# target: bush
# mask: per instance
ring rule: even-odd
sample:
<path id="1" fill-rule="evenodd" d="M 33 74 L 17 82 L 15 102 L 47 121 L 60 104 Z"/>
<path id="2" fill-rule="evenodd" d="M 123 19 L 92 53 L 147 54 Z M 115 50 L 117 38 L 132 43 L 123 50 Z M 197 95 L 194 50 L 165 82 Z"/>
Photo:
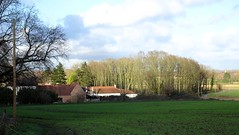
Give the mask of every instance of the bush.
<path id="1" fill-rule="evenodd" d="M 53 92 L 45 90 L 32 89 L 26 88 L 22 88 L 24 89 L 20 89 L 17 96 L 17 101 L 21 104 L 46 104 L 55 102 L 58 100 L 57 96 L 58 98 L 57 94 L 56 94 Z"/>
<path id="2" fill-rule="evenodd" d="M 20 104 L 24 104 L 37 103 L 38 94 L 36 90 L 27 88 L 24 88 L 20 89 L 17 95 L 17 100 Z"/>
<path id="3" fill-rule="evenodd" d="M 11 104 L 12 104 L 13 100 L 13 91 L 11 89 L 7 88 L 0 87 L 0 104 L 6 104 L 4 105 Z"/>
<path id="4" fill-rule="evenodd" d="M 58 95 L 51 91 L 45 90 L 38 90 L 39 94 L 39 103 L 43 104 L 52 103 L 58 101 Z"/>
<path id="5" fill-rule="evenodd" d="M 174 91 L 169 97 L 174 100 L 199 100 L 200 98 L 194 94 L 192 92 L 192 94 L 184 92 L 180 92 Z"/>

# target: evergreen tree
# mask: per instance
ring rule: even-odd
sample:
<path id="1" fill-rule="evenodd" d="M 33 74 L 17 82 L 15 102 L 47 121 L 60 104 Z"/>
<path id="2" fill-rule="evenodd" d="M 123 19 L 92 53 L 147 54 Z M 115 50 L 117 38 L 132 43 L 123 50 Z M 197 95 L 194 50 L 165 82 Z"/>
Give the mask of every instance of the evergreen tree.
<path id="1" fill-rule="evenodd" d="M 86 62 L 84 62 L 81 66 L 81 68 L 76 70 L 76 73 L 78 77 L 78 80 L 81 86 L 85 87 L 87 86 L 91 86 L 93 81 L 92 76 L 92 75 L 88 66 Z"/>
<path id="2" fill-rule="evenodd" d="M 65 75 L 66 77 L 63 66 L 60 62 L 56 67 L 56 68 L 53 69 L 53 72 L 51 78 L 53 84 L 65 84 L 66 82 L 66 80 Z"/>

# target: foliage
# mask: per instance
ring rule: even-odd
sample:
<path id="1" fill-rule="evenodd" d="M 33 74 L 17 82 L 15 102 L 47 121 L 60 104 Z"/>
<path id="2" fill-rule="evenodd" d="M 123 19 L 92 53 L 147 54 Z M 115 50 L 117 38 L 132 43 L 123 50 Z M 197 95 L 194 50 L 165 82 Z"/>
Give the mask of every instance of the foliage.
<path id="1" fill-rule="evenodd" d="M 210 85 L 210 90 L 212 91 L 213 90 L 214 82 L 214 72 L 211 78 Z"/>
<path id="2" fill-rule="evenodd" d="M 28 7 L 23 5 L 20 0 L 1 0 L 0 5 L 0 25 L 1 29 L 0 34 L 0 83 L 7 83 L 11 82 L 13 73 L 12 72 L 12 30 L 12 19 L 15 18 L 16 20 L 16 47 L 17 57 L 16 61 L 17 69 L 17 77 L 22 76 L 29 77 L 24 73 L 32 73 L 34 76 L 33 71 L 36 69 L 41 69 L 46 66 L 49 67 L 53 65 L 53 60 L 63 57 L 66 57 L 67 50 L 65 44 L 65 34 L 63 33 L 63 29 L 59 26 L 53 26 L 53 27 L 45 25 L 38 17 L 38 12 L 32 7 Z"/>
<path id="3" fill-rule="evenodd" d="M 67 79 L 67 84 L 72 84 L 74 82 L 78 82 L 78 78 L 76 72 L 72 72 Z"/>
<path id="4" fill-rule="evenodd" d="M 154 102 L 130 102 L 86 104 L 73 104 L 30 106 L 18 106 L 18 118 L 24 118 L 22 122 L 27 122 L 34 124 L 45 125 L 45 127 L 51 127 L 54 134 L 89 134 L 93 135 L 104 134 L 171 134 L 169 135 L 178 134 L 195 134 L 193 135 L 212 134 L 222 135 L 229 134 L 238 134 L 239 131 L 238 126 L 239 102 L 231 101 L 166 101 Z M 29 130 L 25 130 L 25 132 L 30 132 Z"/>
<path id="5" fill-rule="evenodd" d="M 39 76 L 40 82 L 45 83 L 51 83 L 52 70 L 48 67 L 47 66 L 46 70 L 44 70 L 40 77 Z"/>
<path id="6" fill-rule="evenodd" d="M 111 86 L 116 85 L 118 88 L 136 90 L 138 93 L 147 94 L 165 95 L 169 96 L 175 92 L 182 93 L 180 92 L 189 93 L 198 93 L 198 95 L 202 94 L 202 91 L 209 90 L 210 81 L 211 75 L 209 70 L 192 59 L 185 58 L 172 55 L 165 52 L 151 51 L 146 54 L 143 52 L 137 53 L 139 54 L 135 56 L 130 58 L 109 59 L 102 61 L 93 61 L 89 62 L 90 73 L 91 72 L 93 76 L 93 85 L 97 86 Z"/>
<path id="7" fill-rule="evenodd" d="M 65 75 L 66 77 L 63 66 L 60 62 L 56 67 L 57 68 L 54 68 L 52 73 L 51 80 L 53 84 L 65 84 L 66 82 L 66 80 Z"/>
<path id="8" fill-rule="evenodd" d="M 239 70 L 230 70 L 224 71 L 220 70 L 216 70 L 214 71 L 215 79 L 215 83 L 227 84 L 230 83 L 230 84 L 239 83 Z"/>
<path id="9" fill-rule="evenodd" d="M 84 62 L 79 69 L 76 70 L 76 76 L 77 74 L 79 84 L 83 87 L 91 86 L 92 84 L 92 75 L 86 62 Z"/>
<path id="10" fill-rule="evenodd" d="M 58 101 L 58 95 L 51 91 L 47 90 L 38 90 L 39 98 L 39 99 L 38 103 L 42 104 L 46 104 L 51 103 Z"/>
<path id="11" fill-rule="evenodd" d="M 24 88 L 20 89 L 17 95 L 17 101 L 21 104 L 43 104 L 52 103 L 57 101 L 57 97 L 59 97 L 53 92 L 45 90 L 34 89 L 28 88 Z"/>
<path id="12" fill-rule="evenodd" d="M 12 90 L 8 88 L 0 87 L 0 104 L 6 104 L 4 105 L 11 104 L 12 104 L 13 100 L 13 91 Z"/>
<path id="13" fill-rule="evenodd" d="M 225 72 L 223 78 L 224 83 L 230 83 L 231 81 L 230 82 L 231 76 L 229 72 Z"/>

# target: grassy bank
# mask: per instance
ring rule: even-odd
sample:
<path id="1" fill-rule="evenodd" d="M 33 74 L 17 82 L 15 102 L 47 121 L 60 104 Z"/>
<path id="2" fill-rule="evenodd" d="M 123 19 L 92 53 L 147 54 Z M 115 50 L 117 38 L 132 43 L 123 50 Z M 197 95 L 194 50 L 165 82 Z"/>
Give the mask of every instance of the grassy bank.
<path id="1" fill-rule="evenodd" d="M 131 134 L 173 134 L 194 134 L 198 135 L 207 134 L 220 134 L 222 135 L 239 134 L 239 102 L 233 101 L 160 101 L 156 102 L 132 102 L 110 103 L 97 103 L 75 104 L 50 105 L 32 106 L 18 106 L 17 111 L 19 122 L 20 123 L 16 131 L 21 134 L 55 134 L 53 133 L 62 134 Z M 9 114 L 12 108 L 8 108 Z"/>

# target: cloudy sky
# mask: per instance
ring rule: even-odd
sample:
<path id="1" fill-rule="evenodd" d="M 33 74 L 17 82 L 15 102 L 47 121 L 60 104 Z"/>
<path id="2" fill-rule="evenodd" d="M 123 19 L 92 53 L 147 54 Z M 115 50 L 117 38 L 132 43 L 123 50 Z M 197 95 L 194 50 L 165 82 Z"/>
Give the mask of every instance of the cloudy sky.
<path id="1" fill-rule="evenodd" d="M 46 24 L 53 25 L 62 25 L 65 30 L 68 39 L 67 43 L 70 49 L 69 60 L 63 62 L 66 68 L 78 62 L 93 60 L 100 60 L 108 58 L 117 58 L 130 56 L 134 56 L 140 51 L 148 52 L 153 50 L 164 51 L 175 55 L 194 59 L 200 63 L 215 69 L 227 70 L 228 69 L 239 69 L 239 0 L 23 0 L 29 4 L 34 4 L 39 11 L 40 17 Z"/>

